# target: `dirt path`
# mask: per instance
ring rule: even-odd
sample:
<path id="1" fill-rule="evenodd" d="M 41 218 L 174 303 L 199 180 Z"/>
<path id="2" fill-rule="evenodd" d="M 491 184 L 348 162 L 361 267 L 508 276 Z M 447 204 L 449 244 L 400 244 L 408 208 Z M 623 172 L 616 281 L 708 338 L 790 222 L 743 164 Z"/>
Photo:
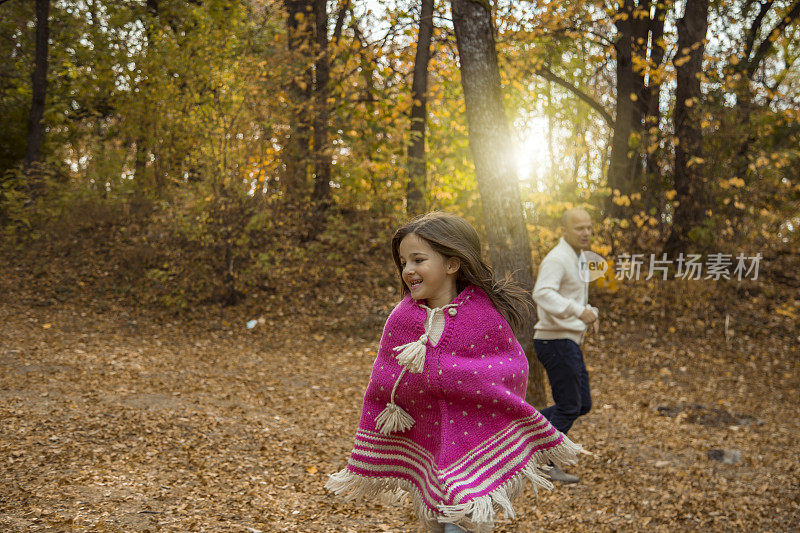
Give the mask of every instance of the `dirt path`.
<path id="1" fill-rule="evenodd" d="M 417 530 L 407 511 L 360 503 L 344 504 L 323 492 L 326 475 L 344 466 L 381 328 L 370 328 L 363 338 L 287 319 L 246 331 L 240 321 L 231 326 L 219 321 L 186 323 L 131 315 L 112 306 L 103 313 L 81 311 L 66 304 L 38 307 L 0 303 L 0 529 L 7 531 L 349 531 L 360 532 Z M 594 410 L 576 425 L 570 436 L 595 453 L 573 469 L 583 482 L 519 502 L 517 521 L 503 521 L 497 531 L 788 531 L 798 527 L 800 493 L 797 434 L 800 429 L 797 358 L 766 342 L 724 347 L 709 342 L 673 342 L 653 333 L 591 343 L 585 350 L 594 386 Z M 706 451 L 719 448 L 740 450 L 743 462 L 730 466 L 707 458 Z"/>

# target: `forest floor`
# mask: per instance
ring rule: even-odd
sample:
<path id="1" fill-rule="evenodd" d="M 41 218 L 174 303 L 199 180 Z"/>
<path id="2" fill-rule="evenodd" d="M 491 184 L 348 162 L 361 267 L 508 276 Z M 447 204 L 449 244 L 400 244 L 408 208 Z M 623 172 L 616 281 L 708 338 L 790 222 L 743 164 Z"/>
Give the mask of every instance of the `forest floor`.
<path id="1" fill-rule="evenodd" d="M 410 511 L 364 502 L 344 503 L 322 489 L 328 475 L 345 465 L 385 315 L 334 299 L 330 306 L 307 305 L 295 314 L 282 313 L 279 299 L 255 314 L 253 309 L 208 307 L 183 316 L 132 307 L 112 298 L 57 298 L 20 280 L 18 271 L 0 280 L 0 528 L 4 531 L 324 531 L 335 532 L 416 531 Z M 570 436 L 592 452 L 571 469 L 582 482 L 533 495 L 529 489 L 517 504 L 517 520 L 500 519 L 497 532 L 700 531 L 792 531 L 800 527 L 800 416 L 800 363 L 796 322 L 746 301 L 731 311 L 741 326 L 725 338 L 717 317 L 685 316 L 681 320 L 639 317 L 636 304 L 621 305 L 621 294 L 603 297 L 610 314 L 599 337 L 590 337 L 584 350 L 592 382 L 594 409 L 575 424 Z M 737 450 L 742 460 L 729 465 L 708 457 L 711 450 Z M 261 315 L 264 323 L 249 331 L 244 323 Z M 391 293 L 382 312 L 391 307 Z"/>

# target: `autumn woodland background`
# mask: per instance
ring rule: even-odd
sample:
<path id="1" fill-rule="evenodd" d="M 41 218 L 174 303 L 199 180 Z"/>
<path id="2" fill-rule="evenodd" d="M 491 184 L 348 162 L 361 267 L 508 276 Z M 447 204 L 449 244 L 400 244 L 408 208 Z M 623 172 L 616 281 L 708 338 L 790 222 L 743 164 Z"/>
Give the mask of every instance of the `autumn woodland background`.
<path id="1" fill-rule="evenodd" d="M 410 215 L 437 208 L 462 214 L 478 228 L 495 271 L 531 288 L 538 263 L 558 238 L 558 218 L 567 207 L 585 205 L 597 225 L 593 250 L 613 261 L 622 254 L 762 254 L 757 279 L 661 279 L 617 280 L 612 269 L 591 287 L 592 302 L 602 310 L 601 329 L 584 347 L 593 386 L 595 407 L 570 433 L 594 454 L 573 468 L 582 483 L 523 499 L 517 519 L 501 522 L 497 531 L 792 531 L 800 527 L 799 444 L 800 304 L 800 0 L 571 1 L 407 0 L 0 0 L 0 529 L 7 531 L 414 531 L 409 512 L 376 502 L 342 503 L 321 489 L 327 475 L 344 465 L 383 322 L 400 294 L 388 243 L 393 230 Z M 531 323 L 519 338 L 532 360 L 529 401 L 542 408 L 549 394 L 531 348 Z"/>

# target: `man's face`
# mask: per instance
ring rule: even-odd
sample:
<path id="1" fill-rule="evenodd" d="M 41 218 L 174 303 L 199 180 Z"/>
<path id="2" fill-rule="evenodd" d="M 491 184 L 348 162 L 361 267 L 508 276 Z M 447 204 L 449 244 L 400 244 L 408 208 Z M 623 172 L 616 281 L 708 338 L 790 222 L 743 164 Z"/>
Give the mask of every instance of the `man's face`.
<path id="1" fill-rule="evenodd" d="M 576 249 L 584 250 L 588 250 L 591 242 L 592 230 L 592 223 L 589 214 L 585 212 L 579 211 L 574 213 L 570 213 L 567 219 L 566 224 L 563 228 L 563 236 L 566 242 Z"/>

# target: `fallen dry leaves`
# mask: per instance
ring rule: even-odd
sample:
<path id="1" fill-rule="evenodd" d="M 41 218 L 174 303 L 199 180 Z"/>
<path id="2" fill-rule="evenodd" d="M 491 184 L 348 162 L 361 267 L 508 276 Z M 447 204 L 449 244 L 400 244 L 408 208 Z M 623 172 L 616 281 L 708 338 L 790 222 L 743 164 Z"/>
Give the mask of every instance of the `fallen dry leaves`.
<path id="1" fill-rule="evenodd" d="M 361 397 L 375 353 L 382 318 L 345 302 L 335 311 L 280 316 L 266 308 L 264 324 L 246 331 L 247 316 L 236 310 L 213 309 L 189 319 L 137 311 L 109 302 L 99 307 L 68 302 L 36 306 L 18 293 L 5 292 L 0 301 L 0 525 L 4 531 L 299 531 L 360 532 L 417 530 L 408 510 L 385 507 L 376 502 L 343 503 L 323 491 L 326 476 L 344 465 L 360 410 Z M 798 527 L 800 491 L 798 392 L 800 363 L 795 339 L 764 330 L 730 342 L 706 329 L 675 329 L 672 322 L 636 318 L 620 309 L 604 322 L 603 337 L 591 338 L 585 348 L 594 392 L 594 410 L 576 424 L 570 435 L 594 453 L 569 470 L 581 476 L 581 483 L 519 500 L 517 520 L 502 520 L 496 531 L 789 531 Z M 706 457 L 709 449 L 740 449 L 743 462 L 727 466 Z"/>

